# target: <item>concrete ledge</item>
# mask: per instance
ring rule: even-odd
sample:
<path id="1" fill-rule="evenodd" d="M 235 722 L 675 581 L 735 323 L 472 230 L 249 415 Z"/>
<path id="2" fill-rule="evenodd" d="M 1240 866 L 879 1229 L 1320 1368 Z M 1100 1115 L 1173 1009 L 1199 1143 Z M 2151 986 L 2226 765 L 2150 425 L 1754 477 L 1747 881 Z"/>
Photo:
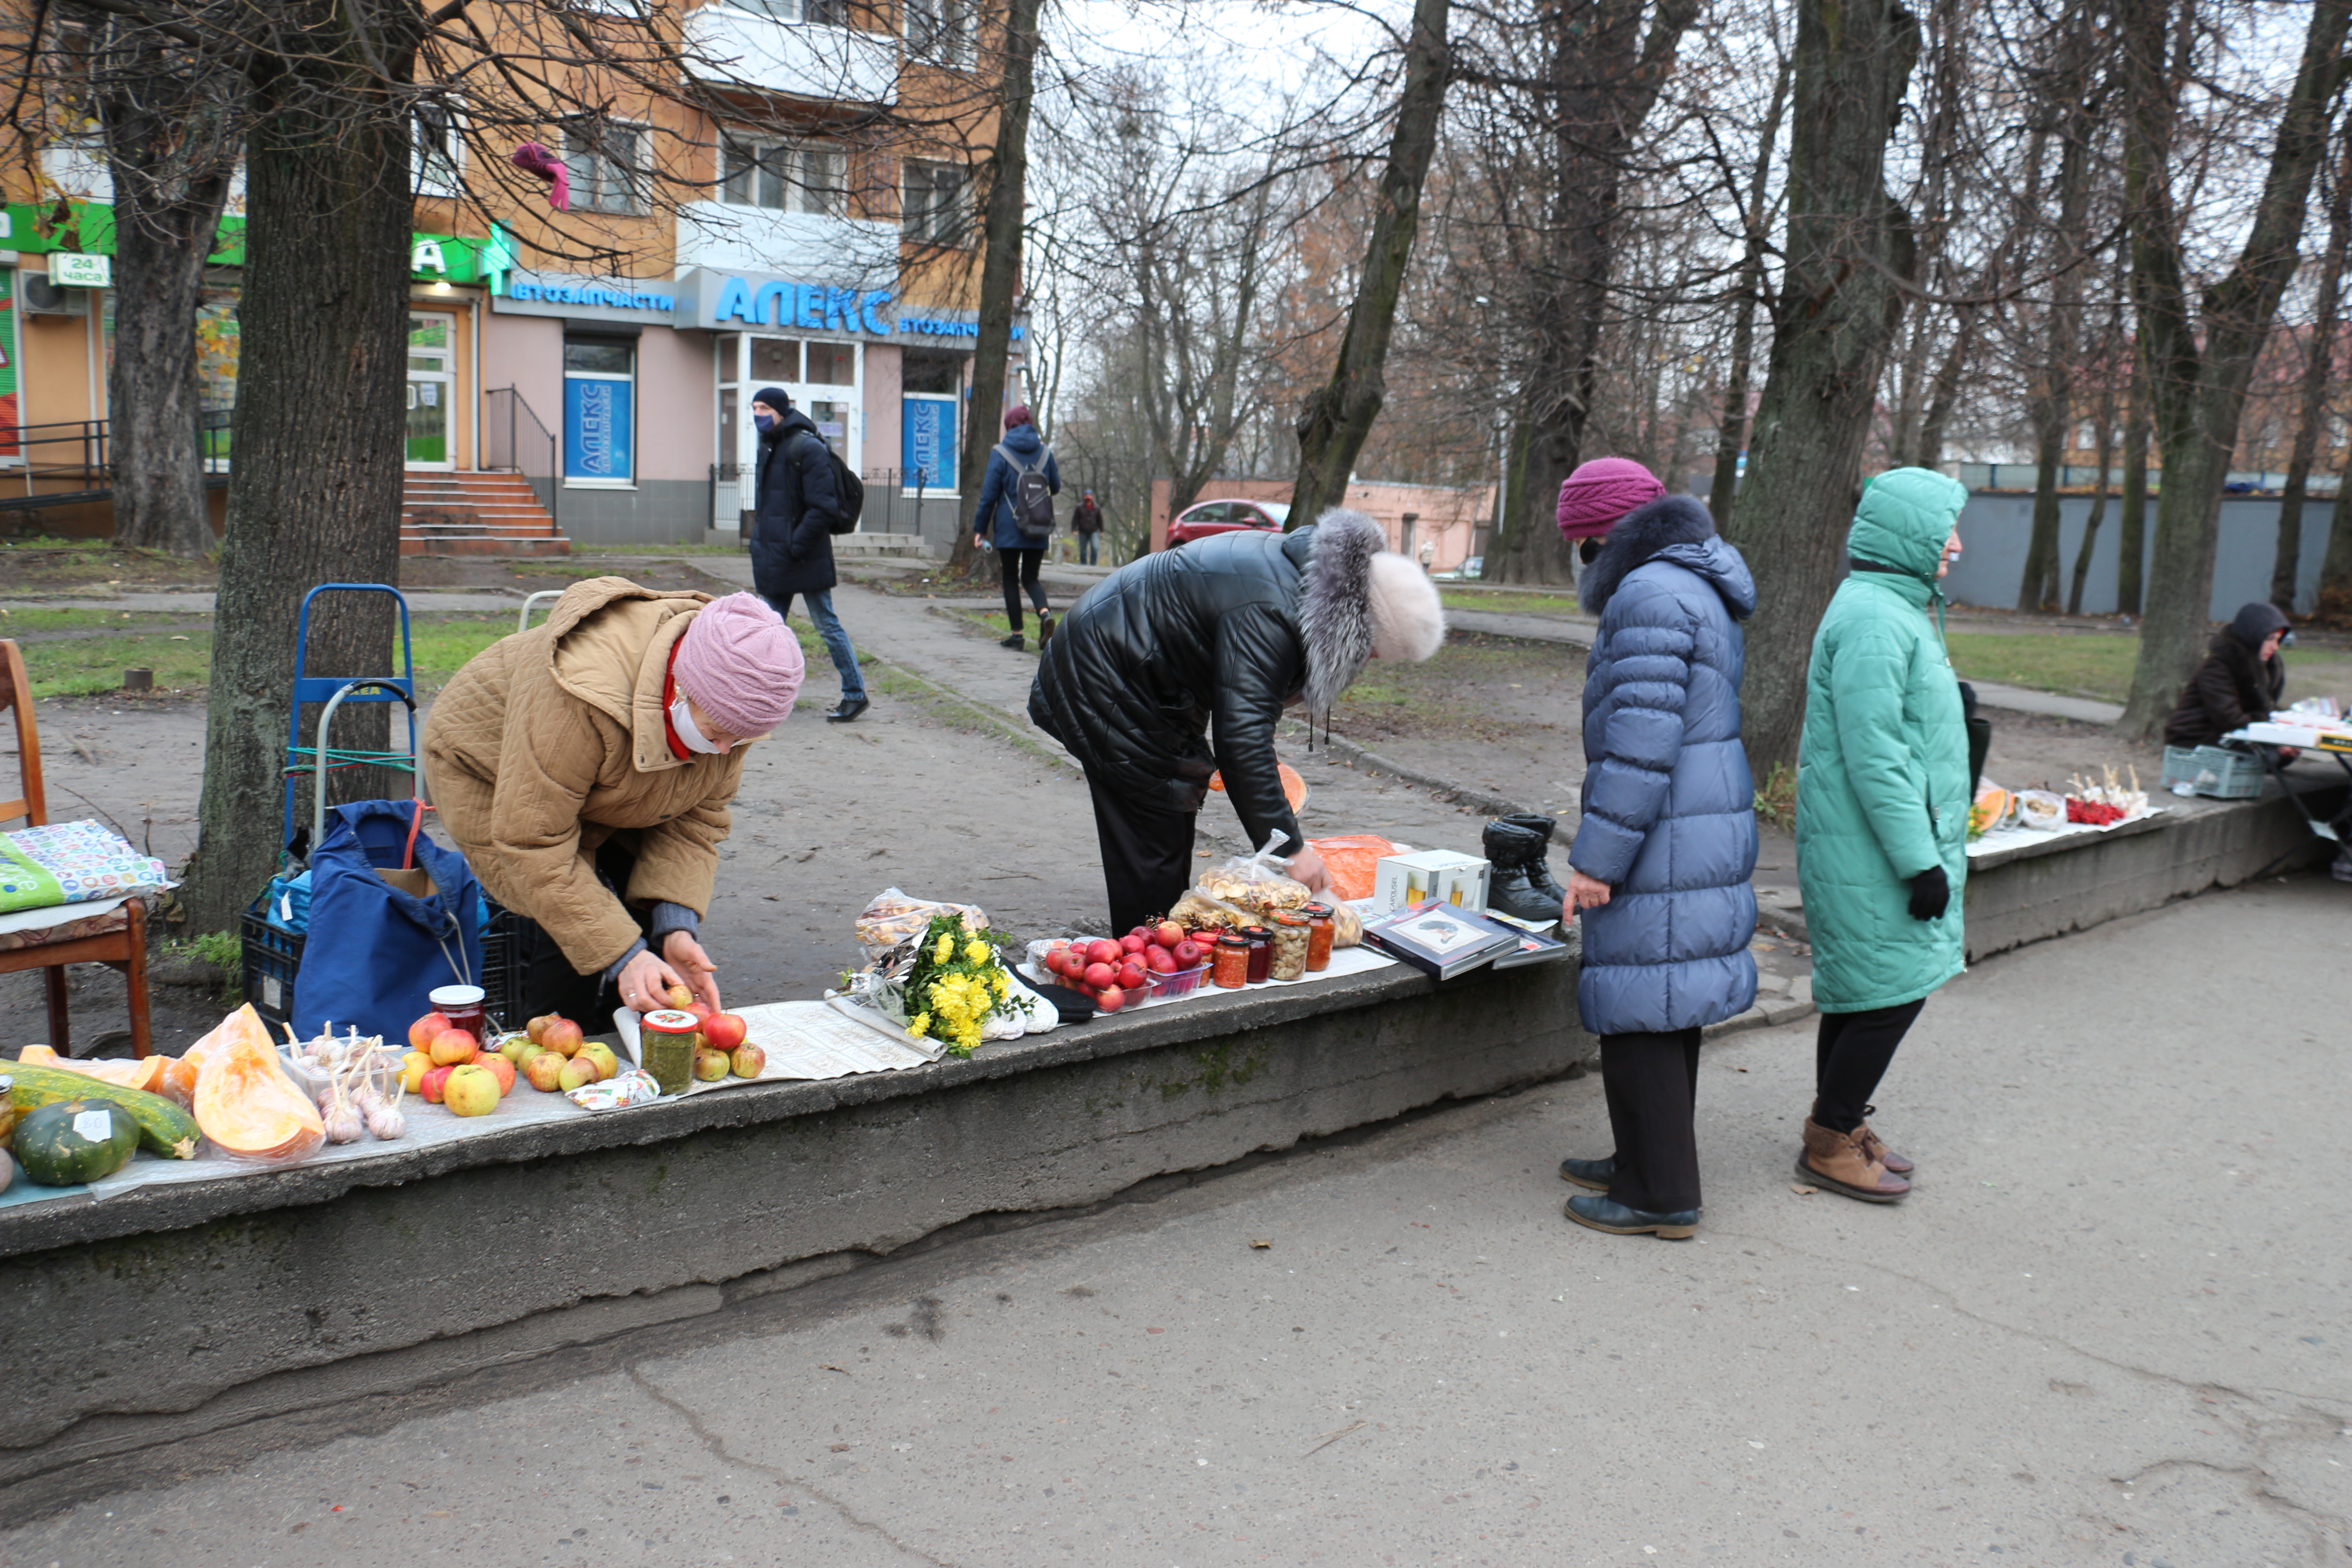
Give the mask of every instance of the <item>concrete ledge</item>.
<path id="1" fill-rule="evenodd" d="M 1965 896 L 1967 950 L 1971 961 L 2158 907 L 2173 900 L 2326 859 L 2335 847 L 2313 834 L 2301 814 L 2273 781 L 2261 798 L 2239 802 L 2162 796 L 2167 814 L 2103 834 L 2072 836 L 1971 861 Z M 2315 767 L 2288 775 L 2315 816 L 2325 821 L 2346 805 L 2346 784 L 2331 763 L 2324 773 Z"/>
<path id="2" fill-rule="evenodd" d="M 829 1083 L 758 1085 L 634 1111 L 517 1128 L 463 1144 L 236 1181 L 148 1189 L 59 1211 L 0 1210 L 0 1511 L 79 1485 L 76 1471 L 226 1426 L 315 1408 L 352 1394 L 395 1392 L 824 1277 L 982 1215 L 1068 1208 L 1104 1200 L 1154 1177 L 1216 1165 L 1433 1105 L 1569 1074 L 1595 1047 L 1576 1021 L 1574 960 L 1435 984 L 1406 968 L 1108 1019 L 917 1069 Z"/>

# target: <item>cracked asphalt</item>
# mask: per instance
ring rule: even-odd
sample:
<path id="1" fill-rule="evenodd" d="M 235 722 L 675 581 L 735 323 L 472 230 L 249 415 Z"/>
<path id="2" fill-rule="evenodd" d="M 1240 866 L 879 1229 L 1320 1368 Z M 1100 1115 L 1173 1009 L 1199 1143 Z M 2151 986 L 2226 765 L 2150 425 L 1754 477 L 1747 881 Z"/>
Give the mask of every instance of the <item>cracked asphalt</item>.
<path id="1" fill-rule="evenodd" d="M 1916 1195 L 1890 1209 L 1795 1192 L 1790 1164 L 1810 1087 L 1811 1028 L 1752 1030 L 1711 1045 L 1701 1067 L 1706 1221 L 1694 1243 L 1599 1237 L 1561 1221 L 1558 1158 L 1608 1149 L 1599 1088 L 1591 1079 L 1445 1110 L 1029 1228 L 966 1239 L 580 1351 L 424 1405 L 352 1407 L 349 1431 L 190 1477 L 187 1455 L 157 1466 L 156 1482 L 0 1532 L 0 1564 L 714 1563 L 1213 1565 L 1251 1563 L 2022 1563 L 2216 1568 L 2344 1563 L 2352 1492 L 2352 1222 L 2345 1183 L 2352 1043 L 2339 995 L 2352 950 L 2346 888 L 2306 877 L 2200 899 L 1989 962 L 1935 997 L 1880 1093 L 1879 1130 L 1920 1163 Z M 213 1440 L 221 1454 L 269 1438 L 253 1430 Z"/>

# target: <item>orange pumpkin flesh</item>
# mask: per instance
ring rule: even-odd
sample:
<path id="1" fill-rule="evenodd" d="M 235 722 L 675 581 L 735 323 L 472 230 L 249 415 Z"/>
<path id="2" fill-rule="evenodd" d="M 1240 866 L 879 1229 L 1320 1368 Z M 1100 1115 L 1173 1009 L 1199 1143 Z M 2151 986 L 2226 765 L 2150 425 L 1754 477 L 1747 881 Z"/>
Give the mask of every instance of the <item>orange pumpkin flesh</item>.
<path id="1" fill-rule="evenodd" d="M 299 1159 L 317 1151 L 324 1142 L 324 1126 L 317 1109 L 283 1071 L 264 1024 L 248 1004 L 200 1043 L 204 1047 L 193 1109 L 200 1129 L 226 1154 L 257 1160 Z"/>

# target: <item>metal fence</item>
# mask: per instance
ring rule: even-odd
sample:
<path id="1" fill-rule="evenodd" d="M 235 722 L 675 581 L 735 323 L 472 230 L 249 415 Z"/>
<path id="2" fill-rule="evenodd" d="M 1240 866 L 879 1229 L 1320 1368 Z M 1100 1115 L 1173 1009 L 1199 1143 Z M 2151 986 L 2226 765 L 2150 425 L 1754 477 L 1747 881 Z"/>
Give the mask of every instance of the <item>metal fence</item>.
<path id="1" fill-rule="evenodd" d="M 514 385 L 510 385 L 484 393 L 483 442 L 485 468 L 515 471 L 524 478 L 561 530 L 559 508 L 562 487 L 558 467 L 558 441 Z"/>
<path id="2" fill-rule="evenodd" d="M 928 486 L 925 470 L 869 469 L 859 476 L 865 489 L 857 533 L 921 533 L 921 509 L 927 499 L 934 508 L 954 493 Z M 740 530 L 742 543 L 748 548 L 754 534 L 752 490 L 756 483 L 755 464 L 709 464 L 709 525 L 716 530 Z"/>

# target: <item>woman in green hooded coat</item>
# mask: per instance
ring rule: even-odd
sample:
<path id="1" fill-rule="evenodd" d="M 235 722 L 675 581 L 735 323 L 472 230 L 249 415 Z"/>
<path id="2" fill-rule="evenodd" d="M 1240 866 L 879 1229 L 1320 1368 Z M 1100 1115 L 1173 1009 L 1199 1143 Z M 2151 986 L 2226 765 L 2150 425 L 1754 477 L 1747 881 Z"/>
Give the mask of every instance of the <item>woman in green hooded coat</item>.
<path id="1" fill-rule="evenodd" d="M 1801 889 L 1814 963 L 1813 993 L 1820 1010 L 1816 1098 L 1796 1167 L 1801 1178 L 1868 1201 L 1891 1202 L 1907 1194 L 1910 1163 L 1885 1146 L 1865 1121 L 1869 1099 L 1929 994 L 1964 969 L 1962 906 L 1971 785 L 1962 698 L 1942 639 L 1940 579 L 1959 550 L 1956 523 L 1968 492 L 1956 479 L 1916 467 L 1882 473 L 1867 484 L 1847 541 L 1852 571 L 1834 595 L 1813 641 L 1798 774 L 1796 838 Z"/>

